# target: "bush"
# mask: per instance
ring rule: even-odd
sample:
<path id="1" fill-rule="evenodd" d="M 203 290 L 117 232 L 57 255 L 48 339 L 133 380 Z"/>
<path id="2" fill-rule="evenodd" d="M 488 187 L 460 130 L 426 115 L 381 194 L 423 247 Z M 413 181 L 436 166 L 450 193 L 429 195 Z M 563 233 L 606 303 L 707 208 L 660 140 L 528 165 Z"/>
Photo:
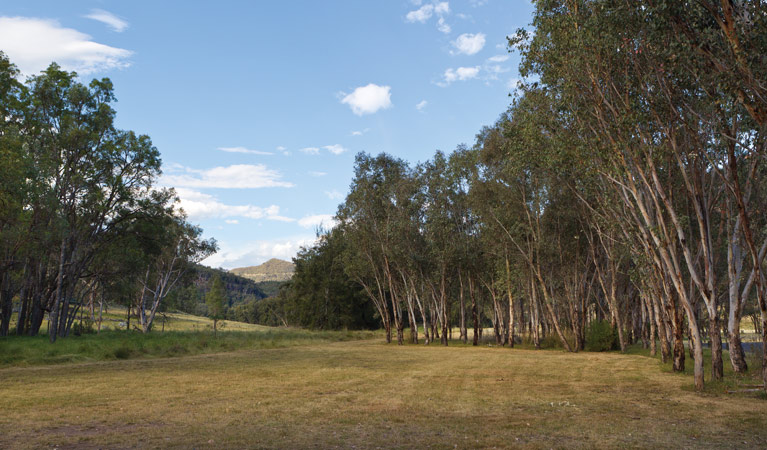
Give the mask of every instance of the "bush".
<path id="1" fill-rule="evenodd" d="M 586 338 L 585 347 L 587 351 L 598 352 L 614 350 L 618 348 L 617 341 L 617 334 L 609 322 L 609 321 L 601 320 L 603 321 L 592 321 L 587 328 L 586 333 Z"/>
<path id="2" fill-rule="evenodd" d="M 93 326 L 93 322 L 90 318 L 86 318 L 84 321 L 76 322 L 72 325 L 72 331 L 75 336 L 80 336 L 86 334 L 92 334 L 97 333 Z"/>

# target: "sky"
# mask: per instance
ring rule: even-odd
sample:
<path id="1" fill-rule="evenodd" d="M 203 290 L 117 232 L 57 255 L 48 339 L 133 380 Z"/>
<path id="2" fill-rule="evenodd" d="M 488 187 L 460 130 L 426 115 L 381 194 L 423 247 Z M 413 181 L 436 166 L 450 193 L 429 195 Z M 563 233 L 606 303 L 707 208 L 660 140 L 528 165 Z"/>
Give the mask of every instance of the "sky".
<path id="1" fill-rule="evenodd" d="M 482 126 L 491 125 L 508 106 L 518 78 L 518 55 L 508 52 L 505 38 L 531 22 L 532 7 L 529 0 L 469 0 L 435 1 L 418 0 L 274 1 L 45 1 L 27 0 L 0 4 L 0 47 L 25 76 L 40 72 L 54 60 L 66 70 L 77 71 L 82 81 L 108 76 L 115 83 L 117 127 L 149 135 L 163 158 L 163 173 L 158 184 L 176 188 L 189 221 L 202 227 L 206 238 L 216 238 L 221 249 L 202 263 L 227 269 L 259 264 L 273 257 L 290 260 L 302 246 L 312 245 L 318 225 L 333 226 L 332 217 L 350 189 L 357 152 L 388 153 L 414 163 L 429 159 L 437 149 L 449 153 L 460 144 L 471 145 Z"/>

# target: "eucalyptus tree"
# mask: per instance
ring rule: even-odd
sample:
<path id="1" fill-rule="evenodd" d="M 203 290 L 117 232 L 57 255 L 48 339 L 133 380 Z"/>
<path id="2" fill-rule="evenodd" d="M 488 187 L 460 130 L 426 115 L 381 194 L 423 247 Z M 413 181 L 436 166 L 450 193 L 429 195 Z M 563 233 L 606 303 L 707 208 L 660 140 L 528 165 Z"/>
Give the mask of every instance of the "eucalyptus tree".
<path id="1" fill-rule="evenodd" d="M 391 320 L 393 319 L 397 335 L 398 343 L 403 344 L 404 320 L 402 306 L 403 295 L 406 296 L 405 287 L 398 284 L 398 274 L 392 256 L 397 243 L 398 212 L 401 202 L 408 202 L 409 191 L 403 187 L 411 176 L 411 169 L 405 161 L 383 154 L 373 157 L 361 152 L 355 158 L 355 176 L 352 182 L 351 191 L 346 200 L 339 208 L 337 216 L 344 231 L 351 241 L 352 250 L 348 254 L 347 271 L 352 278 L 361 285 L 367 294 L 373 301 L 387 331 L 387 342 L 391 339 Z"/>
<path id="2" fill-rule="evenodd" d="M 37 335 L 48 312 L 48 334 L 51 341 L 67 335 L 79 309 L 90 299 L 91 307 L 96 294 L 117 286 L 108 279 L 118 274 L 132 281 L 132 263 L 140 260 L 141 239 L 134 239 L 151 215 L 168 218 L 199 242 L 199 229 L 190 226 L 183 217 L 169 213 L 172 194 L 154 191 L 154 183 L 160 172 L 159 153 L 147 136 L 114 127 L 113 86 L 109 79 L 93 80 L 87 85 L 80 82 L 74 72 L 66 72 L 54 63 L 22 85 L 17 80 L 18 73 L 5 56 L 0 53 L 0 158 L 3 168 L 0 187 L 0 334 L 7 334 L 12 298 L 18 296 L 20 306 L 16 330 L 18 334 Z M 172 226 L 151 230 L 152 238 L 160 240 Z M 179 242 L 170 238 L 162 244 L 173 246 Z M 163 297 L 168 291 L 163 288 L 158 296 Z"/>
<path id="3" fill-rule="evenodd" d="M 0 177 L 0 337 L 8 334 L 12 310 L 12 299 L 20 284 L 22 260 L 21 253 L 24 246 L 29 240 L 26 231 L 29 213 L 23 209 L 31 193 L 28 185 L 22 181 L 31 176 L 29 162 L 24 151 L 23 119 L 24 104 L 23 100 L 25 87 L 17 81 L 19 74 L 17 69 L 1 51 L 0 54 L 0 165 L 4 174 Z"/>
<path id="4" fill-rule="evenodd" d="M 205 240 L 201 238 L 202 231 L 199 227 L 189 224 L 183 211 L 175 209 L 176 197 L 172 190 L 153 191 L 151 197 L 144 202 L 149 210 L 143 220 L 136 220 L 134 228 L 136 233 L 143 237 L 142 241 L 140 271 L 136 276 L 137 293 L 134 305 L 142 332 L 146 333 L 151 331 L 156 314 L 162 302 L 190 268 L 191 264 L 197 263 L 216 252 L 217 246 L 214 239 Z"/>

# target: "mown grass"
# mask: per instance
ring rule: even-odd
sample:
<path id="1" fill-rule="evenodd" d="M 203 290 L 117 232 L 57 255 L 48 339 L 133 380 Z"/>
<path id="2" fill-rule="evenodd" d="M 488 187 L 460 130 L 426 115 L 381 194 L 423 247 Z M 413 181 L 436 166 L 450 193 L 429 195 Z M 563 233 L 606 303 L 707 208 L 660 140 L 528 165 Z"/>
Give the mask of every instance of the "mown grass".
<path id="1" fill-rule="evenodd" d="M 537 351 L 496 347 L 387 345 L 378 339 L 179 357 L 0 369 L 0 448 L 145 448 L 565 448 L 697 448 L 702 447 L 763 448 L 767 446 L 767 402 L 754 397 L 701 394 L 686 390 L 690 378 L 659 371 L 657 362 L 644 356 L 609 353 L 567 353 L 559 351 Z"/>

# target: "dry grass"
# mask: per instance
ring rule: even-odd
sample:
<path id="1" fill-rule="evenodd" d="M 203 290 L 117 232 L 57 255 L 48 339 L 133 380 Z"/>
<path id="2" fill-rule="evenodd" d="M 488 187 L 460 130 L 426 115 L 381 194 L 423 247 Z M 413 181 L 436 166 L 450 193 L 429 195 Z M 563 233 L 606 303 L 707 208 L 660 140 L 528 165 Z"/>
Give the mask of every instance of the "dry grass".
<path id="1" fill-rule="evenodd" d="M 763 399 L 694 393 L 687 389 L 690 377 L 661 372 L 656 361 L 642 356 L 489 348 L 386 345 L 377 341 L 358 341 L 281 349 L 253 350 L 181 358 L 103 362 L 0 370 L 0 448 L 206 447 L 213 448 L 374 448 L 643 447 L 767 447 L 767 403 Z"/>

